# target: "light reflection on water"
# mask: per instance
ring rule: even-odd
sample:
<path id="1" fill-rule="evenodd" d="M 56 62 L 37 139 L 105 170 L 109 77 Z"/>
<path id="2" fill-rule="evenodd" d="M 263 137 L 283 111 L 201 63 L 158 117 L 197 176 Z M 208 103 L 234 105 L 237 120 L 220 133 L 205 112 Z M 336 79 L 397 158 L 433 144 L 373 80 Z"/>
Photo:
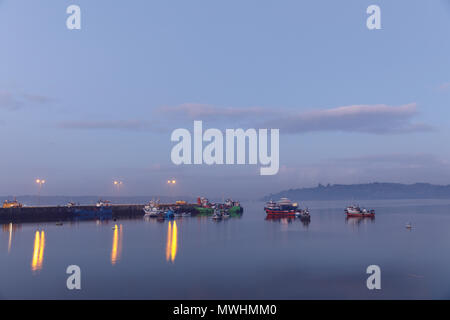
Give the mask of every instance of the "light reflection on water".
<path id="1" fill-rule="evenodd" d="M 168 224 L 168 228 L 166 246 L 166 261 L 174 263 L 177 254 L 178 240 L 178 230 L 176 221 L 169 221 Z"/>
<path id="2" fill-rule="evenodd" d="M 40 231 L 36 231 L 35 234 L 33 253 L 32 257 L 31 268 L 32 271 L 38 271 L 42 269 L 43 265 L 44 256 L 45 244 L 45 234 L 44 230 Z"/>
<path id="3" fill-rule="evenodd" d="M 113 229 L 114 230 L 113 235 L 112 247 L 111 254 L 111 264 L 114 265 L 121 259 L 122 251 L 122 250 L 123 228 L 121 224 L 119 227 L 116 224 Z"/>

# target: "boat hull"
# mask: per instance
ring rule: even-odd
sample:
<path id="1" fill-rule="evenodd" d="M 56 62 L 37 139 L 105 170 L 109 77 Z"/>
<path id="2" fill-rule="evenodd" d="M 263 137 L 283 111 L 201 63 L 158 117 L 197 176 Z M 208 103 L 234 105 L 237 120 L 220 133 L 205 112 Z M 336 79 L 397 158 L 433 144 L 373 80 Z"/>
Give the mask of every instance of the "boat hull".
<path id="1" fill-rule="evenodd" d="M 346 213 L 347 217 L 368 217 L 372 218 L 376 216 L 375 215 L 374 213 L 363 214 L 365 213 Z"/>
<path id="2" fill-rule="evenodd" d="M 287 216 L 291 215 L 294 216 L 296 215 L 296 211 L 294 210 L 280 210 L 266 209 L 266 213 L 267 215 L 278 216 Z"/>

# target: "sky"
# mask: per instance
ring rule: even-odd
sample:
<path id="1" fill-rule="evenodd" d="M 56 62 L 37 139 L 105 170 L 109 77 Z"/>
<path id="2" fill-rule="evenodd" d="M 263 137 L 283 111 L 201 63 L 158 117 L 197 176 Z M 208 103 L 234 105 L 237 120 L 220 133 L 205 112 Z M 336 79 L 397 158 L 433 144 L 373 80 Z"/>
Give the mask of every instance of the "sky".
<path id="1" fill-rule="evenodd" d="M 86 0 L 2 0 L 0 5 L 0 139 L 2 150 L 0 160 L 0 195 L 37 194 L 36 178 L 46 179 L 41 195 L 156 195 L 259 198 L 269 193 L 292 188 L 309 187 L 319 184 L 385 182 L 450 184 L 450 151 L 448 147 L 450 112 L 450 0 L 345 1 L 251 0 L 94 1 Z M 184 128 L 193 131 L 194 120 L 202 120 L 204 128 L 276 128 L 280 130 L 280 170 L 276 176 L 260 176 L 258 165 L 187 165 L 175 166 L 169 156 L 175 143 L 169 141 L 173 129 Z M 367 7 L 373 3 L 381 7 L 381 31 L 366 28 Z M 74 4 L 81 7 L 81 30 L 68 30 L 66 8 Z M 120 189 L 114 187 L 113 180 L 124 181 Z M 167 185 L 167 179 L 177 179 L 176 186 Z"/>

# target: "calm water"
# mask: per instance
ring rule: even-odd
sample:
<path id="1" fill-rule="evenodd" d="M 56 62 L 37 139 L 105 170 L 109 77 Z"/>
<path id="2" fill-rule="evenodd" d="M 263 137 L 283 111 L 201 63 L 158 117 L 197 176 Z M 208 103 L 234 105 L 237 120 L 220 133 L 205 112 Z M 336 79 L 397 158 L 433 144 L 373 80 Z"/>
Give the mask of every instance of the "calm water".
<path id="1" fill-rule="evenodd" d="M 80 222 L 58 226 L 54 223 L 9 225 L 3 225 L 0 235 L 0 299 L 27 298 L 51 299 L 55 298 L 150 299 L 352 299 L 407 298 L 450 299 L 450 201 L 424 200 L 366 201 L 360 204 L 377 209 L 376 220 L 347 220 L 342 212 L 347 202 L 305 202 L 310 208 L 312 218 L 309 226 L 298 220 L 266 221 L 262 203 L 243 203 L 245 210 L 243 217 L 216 222 L 208 218 L 181 218 L 172 222 L 133 220 L 122 220 L 106 222 Z M 66 267 L 73 264 L 80 265 L 82 273 L 82 291 L 70 291 L 66 289 Z M 366 267 L 373 264 L 380 265 L 382 273 L 382 289 L 375 292 L 366 289 Z M 410 221 L 414 227 L 410 232 L 404 227 Z"/>

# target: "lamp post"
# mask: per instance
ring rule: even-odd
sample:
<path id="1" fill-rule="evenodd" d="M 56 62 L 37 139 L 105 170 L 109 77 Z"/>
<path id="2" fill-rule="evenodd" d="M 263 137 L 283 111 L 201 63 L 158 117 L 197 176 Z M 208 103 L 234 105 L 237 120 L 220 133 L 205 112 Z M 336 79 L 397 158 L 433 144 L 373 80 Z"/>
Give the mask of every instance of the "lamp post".
<path id="1" fill-rule="evenodd" d="M 115 187 L 116 185 L 117 189 L 117 195 L 120 196 L 120 187 L 122 186 L 123 182 L 119 180 L 115 180 L 113 183 Z"/>
<path id="2" fill-rule="evenodd" d="M 36 179 L 35 183 L 36 182 L 39 186 L 38 191 L 38 205 L 40 205 L 40 196 L 42 187 L 46 182 L 46 180 L 42 179 Z"/>
<path id="3" fill-rule="evenodd" d="M 177 180 L 174 178 L 170 179 L 168 179 L 167 182 L 168 185 L 170 190 L 169 191 L 170 196 L 172 197 L 176 196 L 174 194 L 174 188 L 177 183 Z"/>

